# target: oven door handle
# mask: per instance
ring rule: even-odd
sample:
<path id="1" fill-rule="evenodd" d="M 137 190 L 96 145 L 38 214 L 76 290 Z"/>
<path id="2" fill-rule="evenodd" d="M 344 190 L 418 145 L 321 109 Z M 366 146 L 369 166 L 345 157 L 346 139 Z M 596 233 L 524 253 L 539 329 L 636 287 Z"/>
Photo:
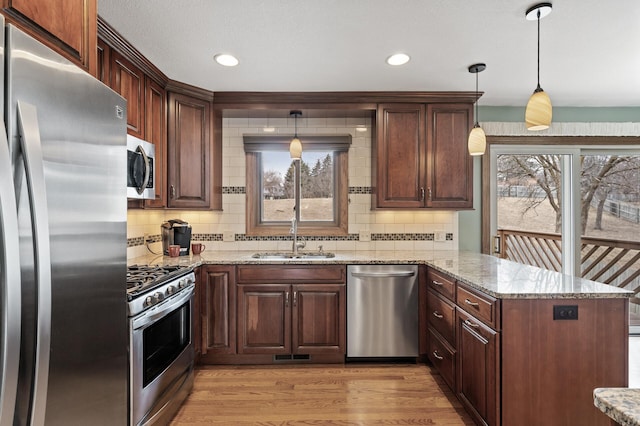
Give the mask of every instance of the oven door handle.
<path id="1" fill-rule="evenodd" d="M 133 330 L 138 330 L 162 318 L 170 313 L 183 304 L 193 296 L 194 288 L 192 287 L 182 291 L 172 298 L 165 301 L 171 303 L 162 303 L 155 308 L 161 308 L 158 312 L 153 308 L 148 311 L 144 312 L 137 318 L 133 319 Z"/>

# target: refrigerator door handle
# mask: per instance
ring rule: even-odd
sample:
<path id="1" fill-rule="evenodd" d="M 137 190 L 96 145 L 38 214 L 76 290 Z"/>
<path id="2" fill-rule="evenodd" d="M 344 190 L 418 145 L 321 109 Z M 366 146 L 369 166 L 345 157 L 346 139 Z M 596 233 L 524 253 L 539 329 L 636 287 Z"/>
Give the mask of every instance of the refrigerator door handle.
<path id="1" fill-rule="evenodd" d="M 47 398 L 50 352 L 52 301 L 51 276 L 51 266 L 48 213 L 46 190 L 44 176 L 44 167 L 38 120 L 36 107 L 30 104 L 18 101 L 17 111 L 21 150 L 24 160 L 31 213 L 31 219 L 34 238 L 35 271 L 36 277 L 38 298 L 37 305 L 37 324 L 36 353 L 34 377 L 34 391 L 31 408 L 31 426 L 44 425 Z"/>
<path id="2" fill-rule="evenodd" d="M 0 264 L 4 265 L 2 269 L 0 279 L 2 307 L 2 334 L 3 338 L 1 345 L 0 409 L 0 426 L 10 426 L 14 424 L 14 413 L 17 391 L 20 349 L 21 317 L 21 284 L 19 250 L 19 241 L 17 207 L 13 185 L 12 169 L 8 144 L 4 122 L 0 122 L 0 232 L 2 240 L 0 244 Z"/>

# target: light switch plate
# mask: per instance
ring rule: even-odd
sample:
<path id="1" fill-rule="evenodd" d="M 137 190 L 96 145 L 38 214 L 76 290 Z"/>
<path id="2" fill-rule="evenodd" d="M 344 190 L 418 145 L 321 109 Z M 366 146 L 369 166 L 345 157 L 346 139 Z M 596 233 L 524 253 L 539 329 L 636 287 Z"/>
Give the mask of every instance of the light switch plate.
<path id="1" fill-rule="evenodd" d="M 371 231 L 367 230 L 363 230 L 359 232 L 359 241 L 364 242 L 370 242 L 371 240 Z"/>
<path id="2" fill-rule="evenodd" d="M 223 231 L 223 241 L 226 242 L 234 242 L 235 240 L 235 235 L 233 231 Z"/>
<path id="3" fill-rule="evenodd" d="M 434 236 L 434 240 L 437 242 L 442 242 L 446 241 L 446 233 L 444 232 L 435 232 Z"/>

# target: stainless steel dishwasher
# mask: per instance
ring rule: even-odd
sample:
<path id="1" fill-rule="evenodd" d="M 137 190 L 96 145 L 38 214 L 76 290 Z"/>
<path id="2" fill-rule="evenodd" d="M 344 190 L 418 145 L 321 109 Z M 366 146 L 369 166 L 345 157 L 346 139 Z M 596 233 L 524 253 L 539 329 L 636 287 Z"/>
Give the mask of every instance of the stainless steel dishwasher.
<path id="1" fill-rule="evenodd" d="M 418 310 L 418 265 L 348 265 L 347 274 L 347 358 L 372 358 L 417 357 L 419 353 Z"/>

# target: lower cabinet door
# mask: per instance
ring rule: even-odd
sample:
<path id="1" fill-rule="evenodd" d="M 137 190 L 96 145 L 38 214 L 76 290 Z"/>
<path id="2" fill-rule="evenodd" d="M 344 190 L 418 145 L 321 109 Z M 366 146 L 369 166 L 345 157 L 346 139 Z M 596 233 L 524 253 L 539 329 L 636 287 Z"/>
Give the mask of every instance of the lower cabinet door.
<path id="1" fill-rule="evenodd" d="M 292 314 L 292 337 L 294 354 L 344 354 L 346 350 L 346 326 L 345 322 L 346 314 L 346 290 L 344 284 L 322 284 L 318 285 L 305 284 L 292 286 L 293 295 L 292 302 L 293 307 Z"/>
<path id="2" fill-rule="evenodd" d="M 499 333 L 488 327 L 472 316 L 457 308 L 456 313 L 457 335 L 457 384 L 456 389 L 459 398 L 479 424 L 499 425 L 499 398 L 500 392 L 499 369 Z"/>
<path id="3" fill-rule="evenodd" d="M 455 350 L 436 332 L 429 328 L 429 345 L 428 358 L 441 375 L 446 383 L 451 389 L 455 389 Z"/>
<path id="4" fill-rule="evenodd" d="M 238 310 L 237 314 L 238 342 L 238 354 L 291 354 L 291 286 L 278 284 L 261 284 L 259 285 L 238 285 Z"/>

